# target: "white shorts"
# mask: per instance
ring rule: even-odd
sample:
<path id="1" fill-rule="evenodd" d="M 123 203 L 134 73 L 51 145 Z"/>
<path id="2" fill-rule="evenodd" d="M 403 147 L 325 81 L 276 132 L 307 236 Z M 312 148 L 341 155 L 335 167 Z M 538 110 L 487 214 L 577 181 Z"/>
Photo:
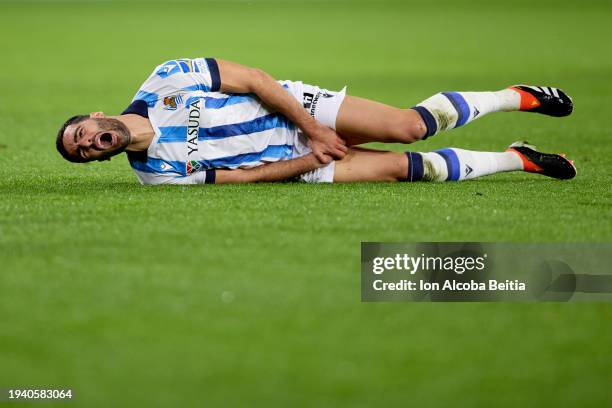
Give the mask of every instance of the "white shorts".
<path id="1" fill-rule="evenodd" d="M 291 93 L 316 120 L 328 127 L 335 130 L 338 112 L 346 94 L 346 87 L 339 92 L 335 92 L 320 88 L 316 86 L 299 82 L 283 81 L 288 86 Z M 299 180 L 310 183 L 333 182 L 335 163 L 333 160 L 330 164 L 315 170 L 305 173 L 298 177 Z M 308 138 L 299 130 L 293 148 L 293 158 L 304 156 L 312 151 L 308 145 Z"/>

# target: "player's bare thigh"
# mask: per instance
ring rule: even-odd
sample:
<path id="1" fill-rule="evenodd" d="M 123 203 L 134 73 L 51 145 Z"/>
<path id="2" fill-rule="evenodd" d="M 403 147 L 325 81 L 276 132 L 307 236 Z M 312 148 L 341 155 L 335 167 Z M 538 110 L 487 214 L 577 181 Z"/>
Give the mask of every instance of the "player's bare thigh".
<path id="1" fill-rule="evenodd" d="M 371 142 L 404 143 L 411 143 L 422 139 L 426 133 L 426 127 L 418 113 L 411 109 L 401 109 L 377 102 L 353 96 L 347 95 L 341 105 L 336 120 L 336 130 L 341 137 L 346 140 L 348 145 L 354 145 Z"/>
<path id="2" fill-rule="evenodd" d="M 334 182 L 380 181 L 397 181 L 405 178 L 407 174 L 408 160 L 405 154 L 401 153 L 369 149 L 358 147 L 350 147 L 347 154 L 342 160 L 335 161 Z"/>

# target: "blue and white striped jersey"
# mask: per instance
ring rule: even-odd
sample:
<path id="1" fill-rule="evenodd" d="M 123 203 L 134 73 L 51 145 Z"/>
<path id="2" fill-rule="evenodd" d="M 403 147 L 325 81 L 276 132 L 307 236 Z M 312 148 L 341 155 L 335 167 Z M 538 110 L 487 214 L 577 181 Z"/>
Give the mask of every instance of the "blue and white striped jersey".
<path id="1" fill-rule="evenodd" d="M 217 64 L 213 58 L 170 60 L 158 66 L 137 92 L 130 106 L 123 113 L 136 113 L 148 117 L 155 131 L 154 139 L 146 152 L 128 154 L 130 163 L 142 184 L 190 184 L 214 182 L 214 169 L 248 168 L 271 162 L 290 159 L 297 136 L 297 128 L 281 114 L 269 112 L 256 96 L 249 94 L 225 94 L 219 92 L 220 80 Z M 288 89 L 291 83 L 280 82 Z"/>

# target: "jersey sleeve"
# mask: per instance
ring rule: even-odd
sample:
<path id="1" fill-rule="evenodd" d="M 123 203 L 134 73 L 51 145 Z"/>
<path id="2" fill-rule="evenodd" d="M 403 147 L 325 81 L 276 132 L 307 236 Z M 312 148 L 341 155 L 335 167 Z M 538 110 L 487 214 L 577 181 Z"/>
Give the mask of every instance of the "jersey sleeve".
<path id="1" fill-rule="evenodd" d="M 216 180 L 216 169 L 209 169 L 200 171 L 184 176 L 170 171 L 166 173 L 155 171 L 145 164 L 141 166 L 138 162 L 135 166 L 132 162 L 132 167 L 135 171 L 140 183 L 144 185 L 162 185 L 166 184 L 181 185 L 206 184 L 214 184 Z"/>
<path id="2" fill-rule="evenodd" d="M 186 91 L 192 91 L 217 92 L 220 88 L 220 78 L 218 66 L 216 60 L 212 58 L 197 58 L 193 59 L 179 59 L 167 61 L 157 66 L 153 72 L 144 83 L 132 100 L 144 100 L 151 108 L 161 98 L 181 90 Z"/>
<path id="3" fill-rule="evenodd" d="M 207 184 L 215 184 L 216 173 L 215 169 L 209 169 L 209 170 L 197 172 L 187 176 L 173 177 L 168 177 L 168 176 L 160 178 L 156 184 L 179 185 Z"/>

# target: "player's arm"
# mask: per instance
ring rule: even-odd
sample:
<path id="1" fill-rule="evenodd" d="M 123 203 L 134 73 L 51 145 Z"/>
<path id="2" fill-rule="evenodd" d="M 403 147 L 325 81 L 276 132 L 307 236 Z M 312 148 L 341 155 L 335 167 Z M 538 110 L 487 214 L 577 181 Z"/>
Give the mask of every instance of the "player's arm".
<path id="1" fill-rule="evenodd" d="M 312 153 L 301 157 L 289 160 L 271 163 L 248 169 L 236 169 L 232 170 L 212 169 L 197 172 L 187 176 L 179 177 L 174 177 L 154 175 L 142 183 L 147 184 L 167 185 L 174 184 L 184 185 L 203 184 L 219 184 L 240 183 L 269 182 L 284 181 L 321 167 L 321 163 Z"/>
<path id="2" fill-rule="evenodd" d="M 220 91 L 228 93 L 255 93 L 262 102 L 273 110 L 281 113 L 299 127 L 311 139 L 311 147 L 317 159 L 322 163 L 328 163 L 332 158 L 341 159 L 346 154 L 347 148 L 343 140 L 331 129 L 315 120 L 302 106 L 297 100 L 293 97 L 271 76 L 260 69 L 243 66 L 239 64 L 222 60 L 216 60 L 218 67 L 220 79 Z"/>
<path id="3" fill-rule="evenodd" d="M 321 167 L 322 164 L 312 153 L 301 157 L 289 160 L 271 163 L 248 169 L 222 170 L 217 170 L 216 173 L 215 183 L 219 184 L 226 183 L 240 183 L 267 182 L 284 181 Z"/>

